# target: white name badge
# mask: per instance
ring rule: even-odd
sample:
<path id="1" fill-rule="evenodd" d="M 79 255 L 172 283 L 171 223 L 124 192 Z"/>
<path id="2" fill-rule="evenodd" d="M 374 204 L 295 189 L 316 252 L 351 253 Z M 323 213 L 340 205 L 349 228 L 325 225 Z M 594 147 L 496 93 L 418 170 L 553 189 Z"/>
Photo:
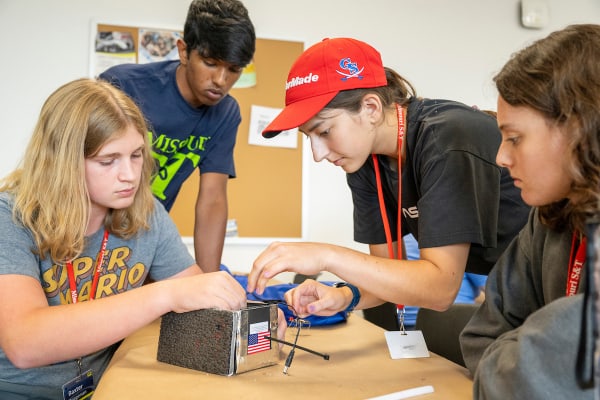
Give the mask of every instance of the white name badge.
<path id="1" fill-rule="evenodd" d="M 392 359 L 413 358 L 419 358 L 430 357 L 423 335 L 421 331 L 385 331 L 385 335 L 390 355 Z"/>

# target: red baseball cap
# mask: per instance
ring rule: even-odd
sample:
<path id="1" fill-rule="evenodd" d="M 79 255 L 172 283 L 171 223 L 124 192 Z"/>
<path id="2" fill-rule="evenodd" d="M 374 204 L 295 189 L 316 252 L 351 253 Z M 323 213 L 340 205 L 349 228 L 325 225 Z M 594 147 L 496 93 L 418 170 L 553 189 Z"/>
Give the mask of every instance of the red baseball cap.
<path id="1" fill-rule="evenodd" d="M 291 68 L 286 82 L 285 107 L 279 114 L 262 132 L 263 137 L 272 138 L 282 131 L 298 127 L 303 124 L 319 112 L 341 91 L 350 89 L 386 86 L 387 82 L 380 54 L 377 50 L 366 43 L 352 38 L 327 38 L 305 50 L 294 63 Z"/>

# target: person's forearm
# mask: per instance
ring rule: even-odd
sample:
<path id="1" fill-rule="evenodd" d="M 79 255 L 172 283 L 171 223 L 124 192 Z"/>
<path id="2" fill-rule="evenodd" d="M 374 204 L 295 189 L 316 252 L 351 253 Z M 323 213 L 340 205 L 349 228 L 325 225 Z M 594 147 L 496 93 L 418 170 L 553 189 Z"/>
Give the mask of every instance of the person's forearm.
<path id="1" fill-rule="evenodd" d="M 197 214 L 197 217 L 194 230 L 194 249 L 196 262 L 204 272 L 209 272 L 218 271 L 220 267 L 225 237 L 227 221 L 227 210 L 221 206 L 216 206 L 210 211 L 205 210 Z"/>
<path id="2" fill-rule="evenodd" d="M 14 364 L 20 368 L 28 368 L 42 366 L 79 357 L 96 351 L 117 342 L 171 310 L 171 282 L 161 281 L 116 295 L 91 301 L 82 302 L 75 305 L 65 305 L 39 308 L 14 322 L 10 338 L 3 345 L 3 349 Z"/>
<path id="3" fill-rule="evenodd" d="M 328 246 L 324 258 L 327 270 L 340 278 L 361 288 L 361 292 L 366 292 L 357 308 L 368 308 L 379 304 L 383 301 L 429 308 L 437 310 L 444 310 L 452 304 L 460 285 L 460 279 L 453 275 L 445 272 L 431 262 L 424 260 L 394 260 L 386 258 L 373 256 L 350 249 L 336 246 Z"/>

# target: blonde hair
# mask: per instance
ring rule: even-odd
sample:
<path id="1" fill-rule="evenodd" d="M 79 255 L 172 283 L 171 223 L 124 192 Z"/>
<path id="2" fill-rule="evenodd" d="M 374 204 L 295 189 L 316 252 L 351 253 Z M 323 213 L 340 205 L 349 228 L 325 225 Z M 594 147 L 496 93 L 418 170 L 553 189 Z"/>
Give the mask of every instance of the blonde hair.
<path id="1" fill-rule="evenodd" d="M 37 248 L 33 250 L 43 259 L 48 255 L 55 261 L 62 261 L 74 258 L 81 253 L 85 245 L 85 234 L 90 215 L 91 203 L 85 179 L 85 159 L 93 156 L 110 140 L 123 134 L 128 127 L 134 127 L 144 139 L 144 156 L 141 181 L 132 205 L 126 209 L 109 210 L 103 225 L 112 234 L 122 238 L 131 238 L 141 229 L 149 229 L 148 221 L 154 205 L 150 184 L 154 166 L 147 134 L 147 126 L 141 111 L 128 96 L 108 83 L 91 79 L 79 79 L 63 85 L 50 95 L 44 104 L 20 166 L 0 182 L 0 191 L 12 192 L 14 200 L 13 216 L 32 232 Z"/>

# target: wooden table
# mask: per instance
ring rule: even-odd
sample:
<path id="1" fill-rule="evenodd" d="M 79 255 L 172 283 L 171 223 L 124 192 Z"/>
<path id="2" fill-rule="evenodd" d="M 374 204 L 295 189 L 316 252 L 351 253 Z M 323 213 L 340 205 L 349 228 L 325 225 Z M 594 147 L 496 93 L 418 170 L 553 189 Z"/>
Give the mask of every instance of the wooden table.
<path id="1" fill-rule="evenodd" d="M 472 382 L 466 369 L 433 353 L 427 358 L 391 360 L 382 329 L 357 316 L 350 316 L 348 322 L 326 327 L 302 328 L 297 344 L 330 355 L 329 361 L 301 350 L 296 350 L 294 359 L 287 375 L 282 373 L 285 359 L 290 349 L 287 345 L 281 349 L 279 364 L 231 376 L 221 376 L 170 365 L 156 360 L 160 321 L 155 322 L 126 338 L 116 353 L 100 382 L 94 395 L 93 400 L 162 399 L 302 399 L 366 399 L 417 387 L 431 385 L 435 389 L 433 393 L 418 396 L 418 400 L 441 399 L 472 399 Z M 287 331 L 286 340 L 293 341 L 294 328 Z"/>

